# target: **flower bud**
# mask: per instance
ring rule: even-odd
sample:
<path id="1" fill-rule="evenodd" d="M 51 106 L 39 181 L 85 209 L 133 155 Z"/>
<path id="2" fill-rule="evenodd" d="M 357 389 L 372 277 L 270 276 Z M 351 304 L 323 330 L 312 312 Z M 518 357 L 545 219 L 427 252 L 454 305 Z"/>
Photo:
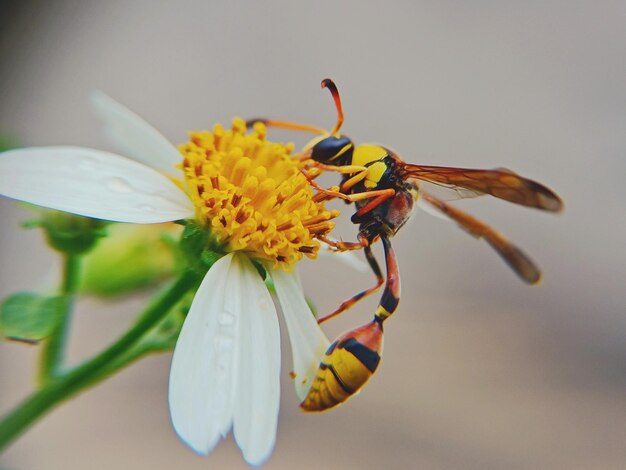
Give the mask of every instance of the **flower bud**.
<path id="1" fill-rule="evenodd" d="M 37 225 L 41 227 L 45 232 L 48 243 L 56 250 L 69 254 L 82 254 L 92 249 L 98 240 L 106 235 L 106 226 L 108 222 L 58 211 L 46 209 L 41 211 L 42 216 Z"/>

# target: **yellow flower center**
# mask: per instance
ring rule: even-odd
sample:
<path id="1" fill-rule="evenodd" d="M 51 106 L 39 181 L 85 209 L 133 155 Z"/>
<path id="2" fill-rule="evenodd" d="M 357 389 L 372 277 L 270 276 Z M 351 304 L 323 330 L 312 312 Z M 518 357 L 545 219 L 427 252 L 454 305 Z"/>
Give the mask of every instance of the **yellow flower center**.
<path id="1" fill-rule="evenodd" d="M 245 122 L 235 117 L 230 130 L 224 130 L 220 124 L 215 125 L 213 131 L 191 132 L 189 142 L 178 147 L 184 157 L 182 168 L 186 182 L 185 188 L 196 207 L 196 215 L 200 223 L 208 227 L 217 241 L 229 251 L 243 251 L 258 259 L 274 261 L 276 265 L 287 269 L 305 255 L 314 259 L 320 246 L 317 237 L 326 235 L 335 225 L 329 221 L 338 215 L 338 211 L 327 211 L 322 203 L 315 201 L 308 181 L 300 171 L 298 162 L 290 156 L 293 146 L 270 142 L 266 138 L 266 127 L 260 123 L 255 124 L 253 130 L 247 133 Z"/>

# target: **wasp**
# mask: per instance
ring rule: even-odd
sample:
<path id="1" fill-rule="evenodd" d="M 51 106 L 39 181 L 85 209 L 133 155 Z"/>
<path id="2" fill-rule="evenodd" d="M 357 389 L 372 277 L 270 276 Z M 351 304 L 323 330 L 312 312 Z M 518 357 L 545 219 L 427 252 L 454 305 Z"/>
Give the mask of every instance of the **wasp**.
<path id="1" fill-rule="evenodd" d="M 310 125 L 271 119 L 253 119 L 248 121 L 248 127 L 259 121 L 269 127 L 314 133 L 319 135 L 305 146 L 300 158 L 303 172 L 317 192 L 315 197 L 319 200 L 338 198 L 354 204 L 356 210 L 350 220 L 358 226 L 357 242 L 350 242 L 322 239 L 333 249 L 339 251 L 362 249 L 376 279 L 376 284 L 342 303 L 337 310 L 319 319 L 317 323 L 322 323 L 350 308 L 358 301 L 384 287 L 372 321 L 339 336 L 329 347 L 320 363 L 314 380 L 307 395 L 299 406 L 306 411 L 322 411 L 340 405 L 360 390 L 375 372 L 380 362 L 383 343 L 383 322 L 397 310 L 400 299 L 400 277 L 397 261 L 390 240 L 410 218 L 416 205 L 420 203 L 457 223 L 463 229 L 476 238 L 483 239 L 495 250 L 522 280 L 530 284 L 539 283 L 541 274 L 535 263 L 502 234 L 474 217 L 450 205 L 449 200 L 480 196 L 487 194 L 513 203 L 551 212 L 560 212 L 563 207 L 562 199 L 545 186 L 506 169 L 485 170 L 418 165 L 407 163 L 389 148 L 374 144 L 356 144 L 340 132 L 344 119 L 343 109 L 338 89 L 331 79 L 323 79 L 321 86 L 329 90 L 336 106 L 337 120 L 331 132 Z M 313 180 L 327 170 L 341 174 L 341 184 L 324 189 Z M 372 251 L 372 245 L 379 241 L 383 244 L 385 275 Z"/>

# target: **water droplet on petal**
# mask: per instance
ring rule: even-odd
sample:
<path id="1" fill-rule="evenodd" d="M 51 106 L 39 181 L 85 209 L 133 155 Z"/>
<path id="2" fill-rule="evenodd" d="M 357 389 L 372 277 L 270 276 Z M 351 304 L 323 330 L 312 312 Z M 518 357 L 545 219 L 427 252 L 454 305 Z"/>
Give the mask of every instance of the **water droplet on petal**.
<path id="1" fill-rule="evenodd" d="M 132 188 L 128 181 L 120 177 L 109 177 L 105 182 L 106 187 L 110 190 L 114 192 L 121 193 L 127 193 L 132 192 Z"/>
<path id="2" fill-rule="evenodd" d="M 219 317 L 218 320 L 219 324 L 223 326 L 231 326 L 235 324 L 236 318 L 234 315 L 228 312 L 222 312 Z"/>

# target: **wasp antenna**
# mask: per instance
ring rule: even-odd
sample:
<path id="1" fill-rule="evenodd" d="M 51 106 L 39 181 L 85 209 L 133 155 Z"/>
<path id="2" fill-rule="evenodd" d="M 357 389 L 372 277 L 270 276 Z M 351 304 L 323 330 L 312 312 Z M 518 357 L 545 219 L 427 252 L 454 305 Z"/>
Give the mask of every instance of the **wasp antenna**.
<path id="1" fill-rule="evenodd" d="M 327 78 L 321 81 L 321 88 L 328 88 L 331 94 L 335 104 L 336 108 L 338 114 L 336 123 L 330 135 L 335 135 L 340 129 L 342 125 L 344 120 L 344 116 L 340 96 L 337 88 L 334 82 L 331 79 Z"/>
<path id="2" fill-rule="evenodd" d="M 249 129 L 253 127 L 255 123 L 261 123 L 268 127 L 290 130 L 307 132 L 315 134 L 323 135 L 327 134 L 325 130 L 314 126 L 288 121 L 263 118 L 255 118 L 246 120 L 246 128 Z"/>

